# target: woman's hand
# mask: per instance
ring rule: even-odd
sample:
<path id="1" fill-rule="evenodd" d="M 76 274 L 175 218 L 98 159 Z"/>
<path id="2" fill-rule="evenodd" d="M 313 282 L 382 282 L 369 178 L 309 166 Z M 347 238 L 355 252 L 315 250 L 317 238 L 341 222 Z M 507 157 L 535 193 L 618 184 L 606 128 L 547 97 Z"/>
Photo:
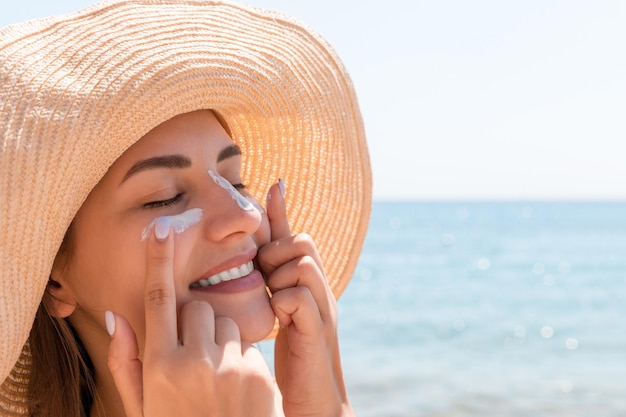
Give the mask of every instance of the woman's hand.
<path id="1" fill-rule="evenodd" d="M 261 248 L 258 255 L 258 262 L 267 279 L 267 284 L 272 293 L 271 304 L 281 326 L 275 344 L 275 370 L 277 383 L 282 394 L 285 416 L 290 417 L 306 416 L 333 417 L 353 415 L 346 393 L 341 368 L 337 334 L 337 311 L 335 299 L 326 281 L 320 256 L 311 237 L 305 234 L 291 235 L 290 228 L 287 220 L 283 194 L 276 183 L 271 187 L 268 195 L 267 210 L 271 232 L 271 242 Z"/>
<path id="2" fill-rule="evenodd" d="M 145 307 L 146 337 L 143 361 L 138 358 L 138 348 L 134 331 L 123 317 L 108 315 L 108 328 L 115 327 L 109 350 L 108 364 L 124 406 L 127 417 L 170 417 L 174 416 L 231 417 L 273 416 L 274 386 L 271 375 L 260 353 L 248 343 L 241 343 L 238 326 L 229 318 L 215 318 L 212 307 L 207 302 L 193 301 L 183 306 L 179 319 L 180 329 L 177 325 L 176 302 L 173 272 L 174 242 L 168 221 L 161 218 L 148 242 L 147 277 L 145 288 Z M 160 240 L 156 236 L 157 232 L 168 235 Z"/>

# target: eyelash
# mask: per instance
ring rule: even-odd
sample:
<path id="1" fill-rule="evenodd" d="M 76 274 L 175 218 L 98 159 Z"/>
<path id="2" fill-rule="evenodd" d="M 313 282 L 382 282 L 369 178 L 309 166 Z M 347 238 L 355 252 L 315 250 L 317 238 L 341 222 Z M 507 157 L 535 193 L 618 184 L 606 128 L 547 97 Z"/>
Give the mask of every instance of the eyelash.
<path id="1" fill-rule="evenodd" d="M 171 199 L 156 201 L 147 203 L 142 207 L 149 209 L 154 208 L 160 208 L 165 207 L 176 204 L 182 200 L 184 193 L 179 193 Z M 242 191 L 246 189 L 245 184 L 241 183 L 232 184 L 232 186 L 239 191 Z"/>
<path id="2" fill-rule="evenodd" d="M 185 193 L 178 193 L 177 195 L 170 199 L 151 202 L 144 204 L 143 208 L 158 208 L 165 207 L 176 204 L 181 201 L 184 194 Z"/>

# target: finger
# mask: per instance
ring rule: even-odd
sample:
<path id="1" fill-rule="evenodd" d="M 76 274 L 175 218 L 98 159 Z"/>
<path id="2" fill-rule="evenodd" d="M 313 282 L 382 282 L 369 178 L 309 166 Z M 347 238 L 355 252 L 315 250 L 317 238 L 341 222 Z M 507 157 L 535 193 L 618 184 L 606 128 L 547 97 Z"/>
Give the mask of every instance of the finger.
<path id="1" fill-rule="evenodd" d="M 305 256 L 309 256 L 313 258 L 318 266 L 323 275 L 324 270 L 322 261 L 316 246 L 311 236 L 305 233 L 301 233 L 294 236 L 289 236 L 278 241 L 274 241 L 267 244 L 260 248 L 257 259 L 260 267 L 267 276 L 271 275 L 278 267 L 292 260 Z"/>
<path id="2" fill-rule="evenodd" d="M 273 294 L 290 287 L 302 286 L 308 288 L 320 312 L 322 319 L 326 322 L 333 320 L 335 316 L 336 303 L 322 272 L 313 258 L 309 256 L 304 256 L 293 260 L 283 265 L 277 269 L 268 277 L 267 282 L 268 287 Z"/>
<path id="3" fill-rule="evenodd" d="M 107 312 L 107 327 L 113 333 L 109 347 L 107 363 L 115 384 L 122 400 L 127 417 L 142 417 L 143 392 L 142 371 L 142 364 L 138 357 L 138 347 L 135 334 L 128 322 L 121 316 L 114 315 L 113 313 Z"/>
<path id="4" fill-rule="evenodd" d="M 267 196 L 267 213 L 270 225 L 271 235 L 271 240 L 273 241 L 288 237 L 291 235 L 290 229 L 286 213 L 285 196 L 284 192 L 285 188 L 283 180 L 278 180 L 280 182 L 271 186 Z"/>
<path id="5" fill-rule="evenodd" d="M 173 280 L 173 258 L 174 244 L 170 229 L 169 218 L 161 217 L 155 222 L 154 232 L 148 241 L 147 256 L 147 266 L 145 290 L 146 349 L 143 357 L 148 357 L 152 355 L 160 356 L 170 353 L 178 347 L 175 292 Z"/>
<path id="6" fill-rule="evenodd" d="M 305 287 L 292 287 L 278 292 L 271 298 L 270 302 L 276 316 L 282 326 L 293 326 L 299 334 L 313 337 L 311 340 L 319 339 L 319 335 L 322 333 L 324 324 L 318 308 L 309 290 Z"/>
<path id="7" fill-rule="evenodd" d="M 186 303 L 182 308 L 180 314 L 180 320 L 181 338 L 183 346 L 188 347 L 197 347 L 206 351 L 209 346 L 215 343 L 215 322 L 214 311 L 208 302 L 196 300 Z"/>
<path id="8" fill-rule="evenodd" d="M 259 350 L 250 343 L 246 342 L 241 342 L 241 353 L 245 361 L 251 368 L 255 369 L 259 376 L 267 378 L 269 382 L 273 384 L 271 372 L 263 356 Z"/>
<path id="9" fill-rule="evenodd" d="M 275 410 L 282 410 L 282 402 L 276 402 L 275 385 L 272 375 L 262 355 L 254 346 L 244 341 L 241 346 L 244 366 L 247 368 L 246 373 L 247 377 L 256 376 L 251 380 L 255 387 L 250 390 L 246 398 L 249 404 L 255 404 L 254 415 L 268 415 L 275 416 L 283 413 L 275 413 Z"/>

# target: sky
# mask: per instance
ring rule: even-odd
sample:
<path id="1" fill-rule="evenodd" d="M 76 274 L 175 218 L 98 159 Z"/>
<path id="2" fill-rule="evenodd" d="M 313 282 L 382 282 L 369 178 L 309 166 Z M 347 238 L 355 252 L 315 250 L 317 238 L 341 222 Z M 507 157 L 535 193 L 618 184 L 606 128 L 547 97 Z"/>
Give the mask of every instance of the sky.
<path id="1" fill-rule="evenodd" d="M 249 0 L 245 3 L 284 12 L 305 21 L 333 45 L 348 68 L 356 89 L 366 128 L 373 172 L 374 200 L 626 200 L 626 2 L 619 0 L 527 0 L 523 1 L 477 0 L 377 0 Z M 0 0 L 0 26 L 58 13 L 68 13 L 94 2 L 87 0 Z"/>

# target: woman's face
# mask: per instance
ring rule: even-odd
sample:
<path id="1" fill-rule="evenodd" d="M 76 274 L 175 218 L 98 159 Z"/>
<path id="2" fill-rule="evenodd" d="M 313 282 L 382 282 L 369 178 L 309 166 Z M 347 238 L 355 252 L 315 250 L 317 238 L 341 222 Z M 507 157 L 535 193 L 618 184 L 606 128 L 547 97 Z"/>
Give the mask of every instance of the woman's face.
<path id="1" fill-rule="evenodd" d="M 215 285 L 201 286 L 200 279 L 205 281 L 221 272 L 245 265 L 255 258 L 258 248 L 269 241 L 269 225 L 265 214 L 237 202 L 224 184 L 216 180 L 216 175 L 221 176 L 247 197 L 252 198 L 240 185 L 241 154 L 211 111 L 197 111 L 175 117 L 154 129 L 130 148 L 117 160 L 90 194 L 73 221 L 72 230 L 72 250 L 58 280 L 75 305 L 71 318 L 83 339 L 94 333 L 106 335 L 103 319 L 106 309 L 125 317 L 136 331 L 140 350 L 145 339 L 144 310 L 144 290 L 147 242 L 141 237 L 152 230 L 148 227 L 157 217 L 178 215 L 193 209 L 190 213 L 200 214 L 184 231 L 174 234 L 174 276 L 178 311 L 189 300 L 205 300 L 212 306 L 216 316 L 231 317 L 239 326 L 242 340 L 253 342 L 263 339 L 272 329 L 274 316 L 262 277 L 259 273 Z"/>

